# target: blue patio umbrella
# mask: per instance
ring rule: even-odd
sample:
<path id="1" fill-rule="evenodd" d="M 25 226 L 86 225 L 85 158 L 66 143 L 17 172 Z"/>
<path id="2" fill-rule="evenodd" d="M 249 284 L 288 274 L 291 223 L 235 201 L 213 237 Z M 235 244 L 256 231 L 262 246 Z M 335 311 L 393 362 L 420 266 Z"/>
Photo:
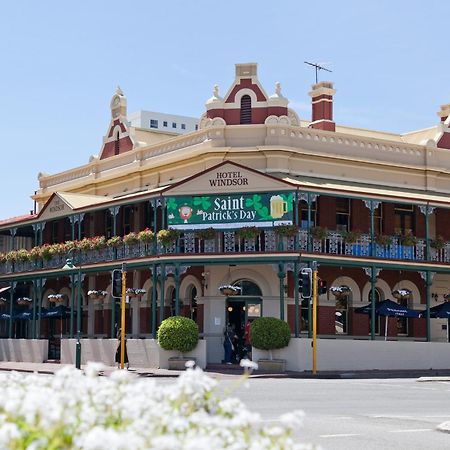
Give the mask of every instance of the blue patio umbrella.
<path id="1" fill-rule="evenodd" d="M 46 318 L 64 318 L 69 317 L 71 313 L 71 309 L 66 306 L 62 305 L 58 305 L 58 306 L 50 308 L 45 311 L 41 313 L 41 317 Z"/>
<path id="2" fill-rule="evenodd" d="M 450 318 L 450 302 L 446 302 L 430 308 L 430 317 L 433 318 Z M 426 316 L 427 309 L 421 312 L 422 316 Z"/>
<path id="3" fill-rule="evenodd" d="M 388 319 L 389 316 L 399 317 L 416 318 L 421 317 L 421 312 L 410 309 L 393 301 L 389 299 L 387 299 L 376 304 L 375 311 L 376 315 L 386 316 L 385 325 L 385 340 L 387 339 Z M 372 303 L 355 309 L 355 313 L 362 314 L 366 314 L 371 315 L 372 309 Z"/>

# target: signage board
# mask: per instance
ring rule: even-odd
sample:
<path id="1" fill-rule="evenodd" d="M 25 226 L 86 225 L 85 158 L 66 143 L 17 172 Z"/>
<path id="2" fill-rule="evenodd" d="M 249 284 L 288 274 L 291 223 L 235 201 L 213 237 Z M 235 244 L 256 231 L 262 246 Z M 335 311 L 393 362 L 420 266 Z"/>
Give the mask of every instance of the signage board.
<path id="1" fill-rule="evenodd" d="M 248 226 L 267 227 L 284 224 L 291 224 L 293 217 L 293 192 L 271 192 L 269 193 L 241 193 L 225 195 L 185 196 L 170 197 L 166 198 L 167 216 L 167 223 L 169 227 L 177 229 L 199 229 L 212 227 L 217 228 L 228 228 Z"/>

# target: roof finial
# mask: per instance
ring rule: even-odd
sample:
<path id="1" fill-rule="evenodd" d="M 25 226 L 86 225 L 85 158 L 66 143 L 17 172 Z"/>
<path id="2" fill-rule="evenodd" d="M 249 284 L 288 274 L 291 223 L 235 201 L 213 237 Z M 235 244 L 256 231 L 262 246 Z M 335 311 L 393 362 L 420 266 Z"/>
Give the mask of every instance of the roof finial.
<path id="1" fill-rule="evenodd" d="M 275 93 L 279 96 L 281 97 L 282 96 L 281 91 L 281 86 L 280 82 L 276 82 L 275 85 Z"/>
<path id="2" fill-rule="evenodd" d="M 214 86 L 213 92 L 213 96 L 217 98 L 219 98 L 219 87 L 216 83 Z"/>
<path id="3" fill-rule="evenodd" d="M 123 96 L 123 92 L 120 87 L 121 86 L 117 85 L 116 92 L 117 95 L 119 95 Z"/>

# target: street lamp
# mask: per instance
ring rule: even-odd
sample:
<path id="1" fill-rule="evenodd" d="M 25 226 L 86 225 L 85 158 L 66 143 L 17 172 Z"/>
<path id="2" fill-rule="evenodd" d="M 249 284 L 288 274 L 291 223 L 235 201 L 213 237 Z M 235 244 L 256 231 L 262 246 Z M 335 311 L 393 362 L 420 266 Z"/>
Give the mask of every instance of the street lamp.
<path id="1" fill-rule="evenodd" d="M 66 263 L 62 268 L 62 270 L 69 270 L 73 272 L 77 269 L 78 277 L 78 291 L 77 314 L 77 324 L 76 343 L 75 366 L 77 369 L 81 369 L 81 343 L 80 339 L 81 331 L 81 266 L 76 267 L 73 263 L 73 258 L 69 257 L 70 253 L 75 250 L 71 248 L 67 254 Z"/>

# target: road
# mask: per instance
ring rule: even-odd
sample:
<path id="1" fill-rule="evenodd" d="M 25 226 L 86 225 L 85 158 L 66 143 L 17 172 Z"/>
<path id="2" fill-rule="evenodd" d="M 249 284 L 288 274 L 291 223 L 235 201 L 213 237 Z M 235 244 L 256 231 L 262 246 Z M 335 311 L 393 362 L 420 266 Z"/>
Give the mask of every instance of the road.
<path id="1" fill-rule="evenodd" d="M 306 414 L 303 428 L 296 435 L 300 442 L 319 444 L 323 449 L 338 450 L 386 450 L 390 449 L 407 450 L 450 449 L 450 434 L 435 431 L 437 425 L 450 419 L 450 382 L 418 382 L 414 379 L 315 380 L 301 379 L 260 379 L 254 378 L 249 380 L 247 389 L 243 385 L 233 392 L 233 396 L 239 397 L 251 410 L 260 413 L 264 421 L 272 424 L 280 414 L 297 409 L 303 410 Z M 222 379 L 220 383 L 220 389 L 228 389 L 234 382 L 229 379 Z M 164 383 L 173 383 L 175 380 L 158 380 Z"/>

